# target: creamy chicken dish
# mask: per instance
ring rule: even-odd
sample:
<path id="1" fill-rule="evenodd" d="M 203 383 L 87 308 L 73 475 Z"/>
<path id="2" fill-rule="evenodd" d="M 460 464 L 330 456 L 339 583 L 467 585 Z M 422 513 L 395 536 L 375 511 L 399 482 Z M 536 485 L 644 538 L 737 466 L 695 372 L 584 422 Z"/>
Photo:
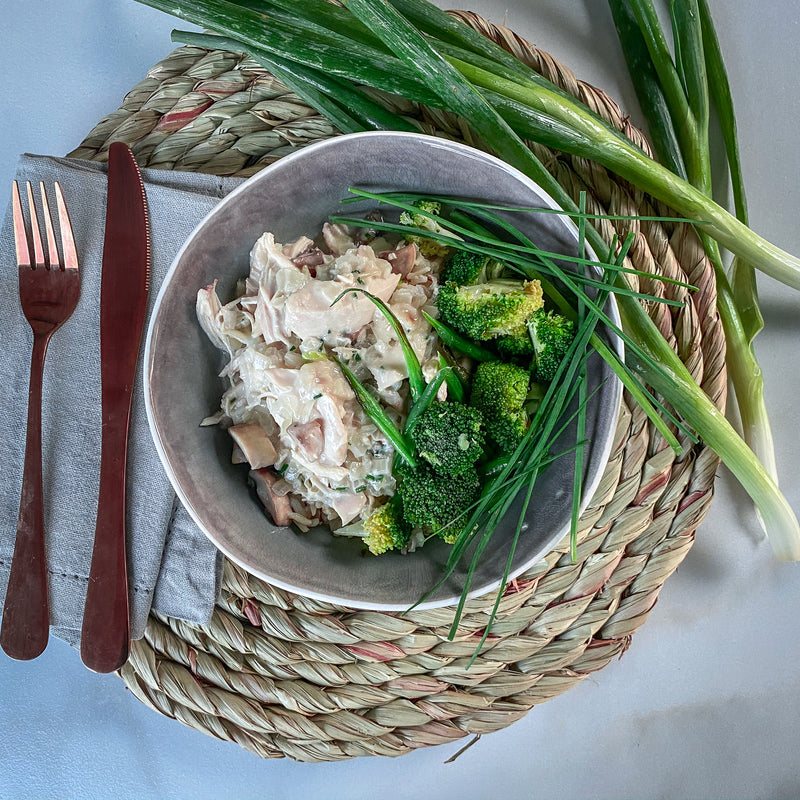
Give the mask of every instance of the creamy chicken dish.
<path id="1" fill-rule="evenodd" d="M 369 298 L 354 291 L 334 302 L 346 289 L 362 289 L 385 302 L 403 325 L 428 379 L 437 371 L 436 337 L 420 310 L 436 315 L 433 300 L 437 287 L 438 259 L 424 257 L 415 244 L 386 239 L 366 229 L 356 231 L 327 223 L 316 241 L 304 236 L 294 242 L 277 243 L 272 233 L 264 233 L 252 249 L 249 275 L 241 281 L 234 299 L 222 304 L 213 283 L 197 292 L 197 315 L 205 333 L 229 358 L 222 374 L 228 385 L 219 412 L 203 423 L 224 425 L 231 437 L 233 462 L 247 463 L 258 494 L 277 526 L 293 523 L 304 531 L 323 522 L 335 529 L 366 518 L 395 492 L 394 448 L 366 414 L 338 365 L 328 356 L 335 354 L 376 396 L 398 425 L 402 425 L 409 377 L 401 347 L 387 319 Z"/>

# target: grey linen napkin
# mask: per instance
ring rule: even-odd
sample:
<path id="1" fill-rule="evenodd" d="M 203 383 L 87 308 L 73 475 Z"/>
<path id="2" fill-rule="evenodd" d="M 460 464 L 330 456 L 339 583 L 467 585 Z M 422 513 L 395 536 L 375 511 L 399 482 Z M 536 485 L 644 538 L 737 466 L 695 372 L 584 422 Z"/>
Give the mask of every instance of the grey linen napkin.
<path id="1" fill-rule="evenodd" d="M 44 505 L 53 634 L 75 646 L 79 641 L 94 536 L 98 491 L 101 433 L 99 304 L 107 180 L 104 167 L 88 161 L 25 155 L 19 161 L 16 178 L 52 186 L 54 179 L 61 182 L 70 211 L 81 269 L 81 296 L 74 314 L 52 338 L 46 359 L 43 390 L 43 469 Z M 144 405 L 140 361 L 133 400 L 128 457 L 128 559 L 132 637 L 141 639 L 150 609 L 201 624 L 210 618 L 219 587 L 221 557 L 178 501 L 163 470 L 148 428 Z M 0 467 L 4 486 L 0 496 L 0 606 L 4 600 L 15 540 L 22 476 L 32 334 L 20 308 L 10 207 L 6 214 L 0 238 L 0 266 L 4 288 L 0 294 L 0 402 L 4 431 Z M 143 170 L 152 230 L 151 284 L 148 319 L 160 286 L 176 252 L 199 221 L 242 180 L 181 172 Z"/>

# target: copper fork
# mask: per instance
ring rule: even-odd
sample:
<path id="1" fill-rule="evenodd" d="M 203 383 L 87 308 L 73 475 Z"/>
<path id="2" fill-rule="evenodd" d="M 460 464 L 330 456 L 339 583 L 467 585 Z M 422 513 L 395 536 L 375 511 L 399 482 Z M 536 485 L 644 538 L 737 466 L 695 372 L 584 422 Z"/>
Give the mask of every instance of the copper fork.
<path id="1" fill-rule="evenodd" d="M 26 660 L 37 657 L 46 648 L 49 632 L 49 604 L 43 509 L 41 431 L 42 381 L 46 351 L 51 336 L 71 315 L 76 307 L 80 292 L 78 263 L 70 220 L 60 185 L 56 181 L 54 186 L 63 260 L 59 256 L 56 238 L 44 184 L 40 183 L 41 206 L 47 244 L 47 256 L 42 240 L 31 184 L 27 181 L 27 196 L 30 215 L 30 231 L 26 230 L 18 183 L 14 181 L 12 191 L 13 221 L 17 260 L 19 269 L 19 291 L 22 310 L 33 331 L 33 345 L 30 374 L 26 444 L 21 498 L 15 546 L 0 632 L 0 646 L 12 658 Z"/>

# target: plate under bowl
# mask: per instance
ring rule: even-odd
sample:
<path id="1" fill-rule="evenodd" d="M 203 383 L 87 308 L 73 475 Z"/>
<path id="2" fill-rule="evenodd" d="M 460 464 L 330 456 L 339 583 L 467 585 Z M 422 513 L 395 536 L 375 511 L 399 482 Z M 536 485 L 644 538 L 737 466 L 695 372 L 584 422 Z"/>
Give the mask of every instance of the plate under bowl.
<path id="1" fill-rule="evenodd" d="M 274 527 L 248 489 L 245 466 L 230 464 L 230 436 L 217 427 L 199 427 L 200 420 L 217 410 L 224 387 L 219 375 L 224 359 L 201 330 L 194 313 L 197 290 L 217 279 L 222 300 L 231 296 L 237 279 L 249 272 L 249 251 L 263 231 L 273 231 L 277 241 L 291 241 L 303 234 L 314 236 L 354 185 L 375 191 L 404 190 L 473 198 L 500 205 L 557 208 L 553 200 L 530 179 L 496 158 L 462 144 L 414 133 L 370 132 L 337 137 L 307 147 L 267 167 L 234 190 L 199 224 L 177 255 L 161 287 L 148 330 L 145 357 L 145 395 L 148 418 L 159 455 L 178 496 L 200 528 L 224 554 L 264 581 L 299 594 L 356 608 L 404 610 L 439 581 L 450 548 L 441 541 L 431 542 L 415 554 L 388 553 L 378 558 L 365 555 L 360 541 L 335 537 L 324 527 L 305 533 Z M 537 480 L 526 522 L 512 562 L 511 578 L 521 573 L 553 548 L 568 530 L 572 504 L 573 460 L 569 455 L 552 463 Z M 594 356 L 587 365 L 590 390 L 597 390 L 588 404 L 583 507 L 597 486 L 610 453 L 622 387 L 603 361 Z M 562 214 L 515 214 L 515 224 L 544 249 L 575 256 L 578 236 L 574 224 Z M 496 531 L 474 575 L 471 594 L 478 595 L 498 586 L 504 571 L 516 520 L 513 509 Z M 435 607 L 455 603 L 461 595 L 466 569 L 460 567 L 421 607 Z M 562 434 L 564 450 L 576 441 L 574 425 Z M 367 211 L 373 204 L 350 205 L 347 212 Z M 613 298 L 605 310 L 618 322 Z M 608 340 L 619 350 L 620 343 L 612 335 Z"/>

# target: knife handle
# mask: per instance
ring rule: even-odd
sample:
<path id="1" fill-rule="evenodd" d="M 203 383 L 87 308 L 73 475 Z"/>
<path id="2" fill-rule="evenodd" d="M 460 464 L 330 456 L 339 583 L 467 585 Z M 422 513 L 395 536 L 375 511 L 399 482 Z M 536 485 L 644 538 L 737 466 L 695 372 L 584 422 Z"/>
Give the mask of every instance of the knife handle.
<path id="1" fill-rule="evenodd" d="M 129 604 L 126 555 L 126 459 L 132 390 L 131 386 L 113 390 L 103 387 L 103 411 L 100 480 L 97 518 L 93 553 L 83 620 L 80 649 L 82 662 L 91 670 L 102 673 L 116 671 L 128 659 L 130 640 Z"/>

